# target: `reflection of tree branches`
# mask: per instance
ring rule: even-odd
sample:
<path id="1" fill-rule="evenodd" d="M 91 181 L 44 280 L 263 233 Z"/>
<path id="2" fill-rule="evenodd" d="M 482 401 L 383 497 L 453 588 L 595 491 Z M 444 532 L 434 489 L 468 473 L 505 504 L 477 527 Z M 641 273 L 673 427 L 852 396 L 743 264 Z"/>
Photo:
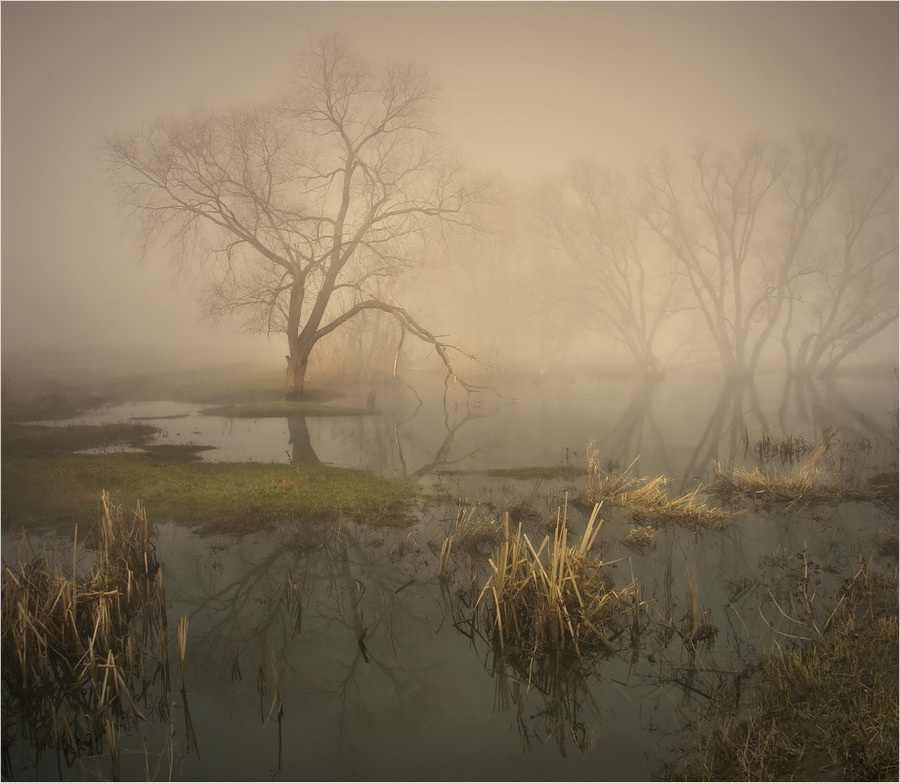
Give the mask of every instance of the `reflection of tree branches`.
<path id="1" fill-rule="evenodd" d="M 629 397 L 629 402 L 604 441 L 608 446 L 608 453 L 611 459 L 627 463 L 632 459 L 632 455 L 640 455 L 644 450 L 642 449 L 645 424 L 651 429 L 655 442 L 655 450 L 665 457 L 666 449 L 662 436 L 651 416 L 651 408 L 660 386 L 660 378 L 654 377 L 643 380 Z M 639 463 L 635 461 L 635 467 L 639 470 Z"/>
<path id="2" fill-rule="evenodd" d="M 495 416 L 497 412 L 497 408 L 486 413 L 478 407 L 471 407 L 471 398 L 467 399 L 466 410 L 462 418 L 451 425 L 449 415 L 448 402 L 445 395 L 443 402 L 444 407 L 446 435 L 434 455 L 432 461 L 419 467 L 409 477 L 415 480 L 442 467 L 446 467 L 459 462 L 475 454 L 480 449 L 475 449 L 452 460 L 449 456 L 454 440 L 460 431 L 470 422 Z M 395 439 L 404 469 L 404 475 L 406 475 L 406 464 L 400 443 L 399 427 L 413 419 L 422 407 L 420 406 L 406 419 L 397 425 Z"/>
<path id="3" fill-rule="evenodd" d="M 375 685 L 386 686 L 402 704 L 413 690 L 409 684 L 410 672 L 396 662 L 386 659 L 386 650 L 393 650 L 396 660 L 397 652 L 394 643 L 399 610 L 410 593 L 397 584 L 397 574 L 405 580 L 418 573 L 415 555 L 400 572 L 384 568 L 383 560 L 376 564 L 364 548 L 363 541 L 352 527 L 337 526 L 328 542 L 326 550 L 307 564 L 328 581 L 328 596 L 337 606 L 337 614 L 323 603 L 317 606 L 315 635 L 323 634 L 326 626 L 339 627 L 337 633 L 329 632 L 330 637 L 348 639 L 347 647 L 333 647 L 331 665 L 340 669 L 332 675 L 324 675 L 321 681 L 328 684 L 328 699 L 339 704 L 332 720 L 323 720 L 323 724 L 336 730 L 339 759 L 351 758 L 359 735 L 352 730 L 354 719 L 363 714 L 371 714 L 373 720 L 384 713 L 384 693 L 369 705 L 366 700 Z M 361 673 L 370 667 L 373 675 L 367 675 L 365 687 L 358 681 Z M 418 668 L 413 675 L 416 682 L 422 678 Z M 403 616 L 412 617 L 407 607 Z"/>
<path id="4" fill-rule="evenodd" d="M 492 413 L 480 413 L 476 411 L 467 411 L 464 417 L 448 428 L 446 436 L 436 452 L 432 462 L 422 465 L 411 475 L 411 479 L 417 479 L 442 467 L 446 467 L 459 462 L 476 453 L 480 449 L 475 449 L 452 460 L 449 457 L 450 451 L 456 436 L 463 427 L 470 422 L 478 419 L 485 418 L 495 415 L 496 411 Z"/>
<path id="5" fill-rule="evenodd" d="M 199 647 L 198 659 L 206 661 L 208 666 L 221 667 L 221 671 L 234 670 L 235 661 L 225 662 L 225 656 L 247 639 L 259 640 L 264 646 L 268 637 L 286 640 L 290 638 L 291 616 L 284 608 L 280 599 L 285 587 L 286 568 L 280 561 L 285 560 L 289 550 L 285 547 L 274 547 L 261 560 L 255 560 L 241 548 L 242 540 L 234 540 L 229 551 L 231 563 L 221 571 L 227 577 L 223 584 L 213 587 L 203 574 L 201 561 L 197 561 L 193 580 L 198 590 L 189 597 L 181 596 L 180 601 L 187 606 L 192 625 L 197 630 L 192 635 L 192 646 Z M 183 574 L 178 581 L 185 581 L 187 575 Z"/>
<path id="6" fill-rule="evenodd" d="M 281 704 L 292 717 L 301 702 L 315 705 L 316 716 L 313 743 L 337 750 L 339 758 L 355 766 L 360 744 L 370 740 L 358 730 L 360 720 L 380 724 L 391 705 L 405 713 L 411 699 L 428 696 L 420 687 L 424 675 L 419 657 L 406 659 L 409 633 L 431 637 L 435 629 L 428 593 L 410 586 L 422 584 L 426 558 L 423 548 L 409 545 L 406 533 L 396 533 L 396 545 L 383 548 L 394 534 L 387 530 L 360 526 L 353 522 L 316 524 L 310 520 L 289 533 L 228 539 L 228 548 L 221 553 L 221 567 L 208 573 L 198 565 L 184 569 L 171 596 L 180 614 L 185 606 L 191 617 L 191 668 L 186 675 L 190 688 L 201 688 L 203 671 L 209 672 L 213 690 L 228 682 L 236 661 L 230 657 L 239 644 L 262 673 L 247 706 L 259 706 L 258 717 L 280 733 Z M 303 633 L 296 635 L 296 595 L 302 597 Z M 211 729 L 196 723 L 197 735 L 203 737 Z M 244 694 L 248 686 L 236 684 L 231 687 Z M 279 774 L 275 758 L 267 766 Z"/>
<path id="7" fill-rule="evenodd" d="M 796 383 L 795 394 L 805 399 L 812 427 L 820 433 L 824 427 L 836 427 L 846 437 L 859 438 L 876 436 L 880 442 L 889 445 L 894 434 L 891 424 L 889 411 L 870 411 L 853 404 L 848 397 L 838 386 L 836 382 L 829 379 L 821 381 L 810 380 Z"/>
<path id="8" fill-rule="evenodd" d="M 732 463 L 738 460 L 742 447 L 745 455 L 749 446 L 746 422 L 744 418 L 746 414 L 753 413 L 763 427 L 767 424 L 757 399 L 757 393 L 753 380 L 737 380 L 726 381 L 721 390 L 717 401 L 708 419 L 706 427 L 693 452 L 692 458 L 682 478 L 681 492 L 716 461 Z"/>

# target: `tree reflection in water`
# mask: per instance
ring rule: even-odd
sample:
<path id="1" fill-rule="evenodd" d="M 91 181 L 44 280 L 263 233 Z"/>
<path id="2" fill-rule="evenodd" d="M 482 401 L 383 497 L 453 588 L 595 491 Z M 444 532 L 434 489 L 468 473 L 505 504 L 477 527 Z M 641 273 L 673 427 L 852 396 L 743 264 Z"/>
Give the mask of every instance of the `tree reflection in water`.
<path id="1" fill-rule="evenodd" d="M 492 639 L 469 620 L 489 569 L 490 551 L 459 552 L 451 580 L 438 581 L 439 539 L 455 516 L 451 504 L 430 503 L 413 526 L 401 529 L 309 520 L 241 537 L 202 537 L 175 523 L 157 523 L 157 544 L 165 580 L 168 617 L 190 619 L 183 700 L 170 693 L 171 711 L 146 712 L 150 723 L 121 734 L 121 777 L 144 778 L 143 736 L 147 737 L 150 776 L 165 776 L 169 737 L 174 735 L 175 779 L 333 778 L 350 779 L 448 777 L 645 778 L 658 773 L 661 759 L 678 744 L 677 728 L 712 721 L 714 704 L 742 705 L 750 673 L 748 664 L 788 623 L 771 603 L 770 592 L 792 616 L 780 587 L 762 573 L 773 564 L 820 564 L 817 598 L 836 590 L 856 555 L 870 551 L 873 534 L 896 529 L 896 514 L 851 504 L 829 509 L 751 512 L 723 531 L 658 528 L 652 545 L 639 552 L 622 543 L 634 522 L 614 509 L 604 509 L 603 558 L 641 585 L 647 613 L 613 640 L 613 650 L 543 656 L 497 650 Z M 872 443 L 868 458 L 896 459 L 896 435 L 888 412 L 815 384 L 725 385 L 712 391 L 713 404 L 690 410 L 686 426 L 663 412 L 668 404 L 664 381 L 630 396 L 604 419 L 587 417 L 573 404 L 578 437 L 591 438 L 627 465 L 641 449 L 660 451 L 682 481 L 696 481 L 711 459 L 758 459 L 752 443 L 762 426 L 815 436 L 824 425 L 836 425 L 847 439 L 866 438 Z M 505 432 L 516 434 L 532 411 L 523 399 L 520 411 L 463 409 L 449 422 L 423 409 L 415 415 L 357 417 L 352 424 L 369 427 L 388 461 L 411 479 L 452 463 Z M 308 419 L 290 422 L 291 448 L 298 459 L 318 459 Z M 694 605 L 702 618 L 707 610 L 718 633 L 702 639 L 685 631 Z M 507 485 L 499 479 L 492 486 L 499 497 Z M 573 512 L 574 531 L 585 522 Z M 547 517 L 528 520 L 536 529 Z M 429 415 L 438 427 L 421 425 Z"/>
<path id="2" fill-rule="evenodd" d="M 477 389 L 469 392 L 460 400 L 445 394 L 437 405 L 427 406 L 416 393 L 416 403 L 410 411 L 378 414 L 372 407 L 368 413 L 344 417 L 318 417 L 317 423 L 334 424 L 335 420 L 350 422 L 350 426 L 328 426 L 328 450 L 347 455 L 356 452 L 358 456 L 348 462 L 383 475 L 394 474 L 413 480 L 471 457 L 480 447 L 455 455 L 452 448 L 461 432 L 473 429 L 474 422 L 495 416 L 500 407 L 496 399 L 491 406 L 491 395 Z M 321 461 L 312 443 L 308 417 L 288 417 L 290 459 L 293 464 L 315 464 Z"/>
<path id="3" fill-rule="evenodd" d="M 425 673 L 407 649 L 408 639 L 434 635 L 434 606 L 421 591 L 422 583 L 433 582 L 433 557 L 409 531 L 369 529 L 348 521 L 340 523 L 307 522 L 273 534 L 252 535 L 214 543 L 207 557 L 177 557 L 181 531 L 171 530 L 176 540 L 165 548 L 176 558 L 171 567 L 178 571 L 177 611 L 189 615 L 191 633 L 186 680 L 189 695 L 194 688 L 232 705 L 256 703 L 257 720 L 272 731 L 273 770 L 284 769 L 298 749 L 282 744 L 282 731 L 302 732 L 302 743 L 310 769 L 331 770 L 320 774 L 355 777 L 360 773 L 353 759 L 368 755 L 359 748 L 370 741 L 360 726 L 383 723 L 385 713 L 401 705 L 407 711 Z M 207 736 L 217 734 L 215 710 L 202 715 Z M 206 740 L 204 762 L 222 742 Z M 192 758 L 186 756 L 184 770 L 199 769 Z M 225 681 L 230 682 L 231 700 L 221 689 Z M 243 675 L 255 670 L 256 678 Z"/>
<path id="4" fill-rule="evenodd" d="M 318 464 L 320 461 L 312 446 L 308 424 L 305 416 L 288 417 L 289 441 L 291 448 L 291 464 Z"/>
<path id="5" fill-rule="evenodd" d="M 743 379 L 725 380 L 688 392 L 687 403 L 682 397 L 673 397 L 676 388 L 666 388 L 666 381 L 644 382 L 632 390 L 624 408 L 610 418 L 610 423 L 590 431 L 586 442 L 593 438 L 602 449 L 601 461 L 622 467 L 635 463 L 635 471 L 640 470 L 641 459 L 651 458 L 651 471 L 674 478 L 678 495 L 708 481 L 714 464 L 745 464 L 754 459 L 753 442 L 765 432 L 772 432 L 774 437 L 805 436 L 815 443 L 826 429 L 836 429 L 846 468 L 853 459 L 858 474 L 861 447 L 881 456 L 883 462 L 896 458 L 897 439 L 891 410 L 870 409 L 866 400 L 852 394 L 834 381 L 774 376 L 763 380 Z"/>

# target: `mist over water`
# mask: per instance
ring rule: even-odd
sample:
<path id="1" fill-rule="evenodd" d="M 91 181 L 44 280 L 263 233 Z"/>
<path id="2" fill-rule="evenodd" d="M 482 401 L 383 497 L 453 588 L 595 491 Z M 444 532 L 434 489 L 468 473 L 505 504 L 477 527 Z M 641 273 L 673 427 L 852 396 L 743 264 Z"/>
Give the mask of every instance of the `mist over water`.
<path id="1" fill-rule="evenodd" d="M 349 385 L 334 404 L 357 406 L 362 415 L 282 418 L 238 418 L 202 413 L 210 408 L 192 403 L 140 402 L 117 403 L 68 419 L 44 423 L 53 427 L 73 424 L 142 423 L 159 428 L 151 443 L 209 447 L 198 454 L 203 461 L 296 463 L 309 461 L 373 471 L 389 477 L 410 477 L 443 471 L 475 472 L 493 469 L 561 465 L 586 466 L 586 448 L 593 442 L 603 463 L 623 470 L 632 465 L 636 475 L 669 475 L 681 489 L 709 481 L 716 463 L 752 464 L 757 458 L 752 446 L 767 432 L 773 439 L 801 435 L 813 444 L 832 428 L 849 447 L 863 442 L 874 470 L 888 467 L 896 452 L 895 411 L 897 388 L 890 368 L 829 382 L 793 382 L 784 376 L 768 375 L 754 383 L 727 383 L 714 373 L 677 374 L 661 381 L 606 379 L 593 374 L 515 383 L 500 383 L 448 411 L 443 402 L 442 385 L 420 382 L 415 392 L 398 381 Z M 375 412 L 363 412 L 369 399 L 375 404 Z"/>

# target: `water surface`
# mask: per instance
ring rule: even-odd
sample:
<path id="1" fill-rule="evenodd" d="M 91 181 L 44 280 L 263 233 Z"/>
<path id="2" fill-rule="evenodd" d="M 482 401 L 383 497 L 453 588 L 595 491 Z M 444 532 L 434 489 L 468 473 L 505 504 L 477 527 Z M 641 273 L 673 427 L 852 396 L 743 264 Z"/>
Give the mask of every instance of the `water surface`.
<path id="1" fill-rule="evenodd" d="M 642 634 L 616 637 L 612 651 L 522 668 L 521 661 L 505 658 L 466 621 L 489 572 L 489 550 L 455 553 L 446 580 L 438 579 L 439 549 L 461 509 L 475 503 L 497 519 L 514 503 L 528 510 L 528 533 L 537 543 L 564 504 L 583 489 L 583 479 L 545 480 L 487 476 L 485 469 L 585 463 L 585 448 L 592 440 L 603 460 L 645 475 L 667 474 L 677 488 L 708 480 L 716 461 L 757 461 L 754 445 L 763 433 L 804 435 L 814 443 L 824 427 L 837 427 L 836 463 L 851 484 L 896 465 L 896 390 L 888 373 L 829 386 L 773 383 L 733 387 L 689 376 L 653 385 L 580 377 L 514 385 L 485 395 L 480 405 L 444 404 L 440 388 L 417 396 L 389 384 L 375 389 L 377 415 L 306 419 L 304 423 L 200 416 L 198 407 L 171 403 L 129 403 L 90 414 L 80 422 L 146 421 L 162 428 L 157 441 L 214 445 L 202 458 L 291 462 L 298 433 L 320 461 L 417 478 L 447 498 L 423 503 L 411 526 L 386 528 L 310 520 L 240 537 L 199 535 L 174 520 L 158 520 L 155 537 L 164 571 L 169 628 L 182 616 L 190 619 L 183 694 L 176 685 L 145 695 L 146 722 L 123 733 L 122 778 L 167 777 L 184 780 L 411 779 L 645 780 L 662 773 L 665 764 L 677 760 L 680 741 L 717 694 L 735 694 L 762 652 L 803 632 L 787 611 L 802 567 L 806 596 L 823 609 L 864 557 L 896 561 L 897 512 L 862 501 L 751 508 L 720 530 L 660 526 L 651 545 L 638 551 L 623 541 L 636 522 L 616 509 L 606 509 L 596 548 L 620 589 L 634 580 L 641 585 L 648 615 Z M 697 645 L 686 644 L 676 629 L 690 607 L 690 579 L 716 633 Z M 46 753 L 37 760 L 18 742 L 9 747 L 13 778 L 55 778 L 57 761 Z M 62 778 L 111 774 L 108 756 L 78 761 Z M 566 519 L 575 537 L 584 529 L 586 510 L 569 506 Z M 346 396 L 349 403 L 367 397 L 373 389 L 361 388 Z M 179 654 L 171 631 L 169 654 L 174 672 Z M 4 536 L 4 555 L 13 558 L 17 542 Z"/>

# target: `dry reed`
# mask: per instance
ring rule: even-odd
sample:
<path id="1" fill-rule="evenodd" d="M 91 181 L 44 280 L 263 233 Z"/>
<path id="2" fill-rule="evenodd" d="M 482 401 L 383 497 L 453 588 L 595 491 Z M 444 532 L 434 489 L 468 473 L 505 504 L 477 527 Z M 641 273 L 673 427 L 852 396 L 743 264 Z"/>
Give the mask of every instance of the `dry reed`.
<path id="1" fill-rule="evenodd" d="M 536 549 L 519 524 L 514 533 L 510 530 L 508 514 L 504 526 L 504 537 L 489 560 L 492 571 L 475 605 L 475 611 L 503 654 L 509 652 L 526 653 L 533 659 L 549 652 L 567 651 L 580 655 L 584 650 L 612 650 L 611 634 L 618 632 L 621 618 L 632 609 L 631 595 L 635 588 L 633 584 L 619 591 L 614 590 L 612 577 L 602 562 L 590 556 L 603 521 L 598 519 L 601 504 L 596 504 L 581 539 L 569 545 L 565 513 L 560 511 L 553 540 L 548 535 Z"/>
<path id="2" fill-rule="evenodd" d="M 713 507 L 698 500 L 700 486 L 673 499 L 669 499 L 665 490 L 668 480 L 666 476 L 636 478 L 630 473 L 637 459 L 623 471 L 609 471 L 603 468 L 598 458 L 598 449 L 592 441 L 587 448 L 588 474 L 584 490 L 580 499 L 586 506 L 601 503 L 623 507 L 638 519 L 660 523 L 670 523 L 708 527 L 719 527 L 725 524 L 730 515 L 721 508 Z"/>
<path id="3" fill-rule="evenodd" d="M 120 740 L 123 724 L 145 719 L 134 693 L 148 700 L 150 686 L 161 663 L 153 653 L 145 652 L 142 641 L 158 633 L 165 609 L 160 607 L 161 575 L 145 512 L 140 504 L 130 516 L 111 502 L 108 494 L 103 491 L 95 534 L 96 556 L 88 571 L 77 572 L 77 529 L 70 563 L 53 562 L 43 553 L 12 565 L 4 565 L 2 577 L 2 678 L 4 693 L 4 720 L 22 725 L 19 735 L 38 753 L 54 746 L 71 762 L 83 752 L 99 757 L 104 737 L 109 749 L 113 778 L 119 775 Z M 140 617 L 140 633 L 135 627 Z"/>
<path id="4" fill-rule="evenodd" d="M 180 668 L 180 688 L 183 693 L 185 689 L 185 664 L 187 641 L 189 626 L 189 616 L 182 616 L 179 621 L 178 630 L 178 641 Z"/>
<path id="5" fill-rule="evenodd" d="M 455 521 L 447 538 L 443 541 L 438 562 L 438 576 L 444 582 L 448 581 L 451 558 L 451 551 L 455 550 L 472 555 L 487 552 L 502 539 L 504 531 L 503 525 L 499 522 L 479 504 L 470 505 L 460 500 Z"/>
<path id="6" fill-rule="evenodd" d="M 293 580 L 290 575 L 287 574 L 285 584 L 285 599 L 288 605 L 291 617 L 291 632 L 292 636 L 297 636 L 301 633 L 302 627 L 302 597 L 300 588 Z"/>
<path id="7" fill-rule="evenodd" d="M 713 621 L 711 609 L 705 608 L 701 611 L 699 604 L 696 568 L 691 566 L 688 572 L 688 603 L 687 610 L 681 621 L 680 634 L 685 643 L 693 645 L 699 642 L 714 638 L 717 633 L 717 629 Z"/>
<path id="8" fill-rule="evenodd" d="M 457 548 L 468 552 L 478 552 L 487 551 L 501 540 L 504 534 L 503 525 L 479 504 L 469 505 L 461 503 L 457 511 L 457 516 L 452 529 L 450 537 Z"/>
<path id="9" fill-rule="evenodd" d="M 840 474 L 834 467 L 831 451 L 837 433 L 832 430 L 826 430 L 819 445 L 803 465 L 794 465 L 786 472 L 768 468 L 762 470 L 758 467 L 750 469 L 732 465 L 726 467 L 716 462 L 713 492 L 724 499 L 739 497 L 768 502 L 802 502 L 817 499 L 840 498 L 844 493 L 841 485 Z"/>

